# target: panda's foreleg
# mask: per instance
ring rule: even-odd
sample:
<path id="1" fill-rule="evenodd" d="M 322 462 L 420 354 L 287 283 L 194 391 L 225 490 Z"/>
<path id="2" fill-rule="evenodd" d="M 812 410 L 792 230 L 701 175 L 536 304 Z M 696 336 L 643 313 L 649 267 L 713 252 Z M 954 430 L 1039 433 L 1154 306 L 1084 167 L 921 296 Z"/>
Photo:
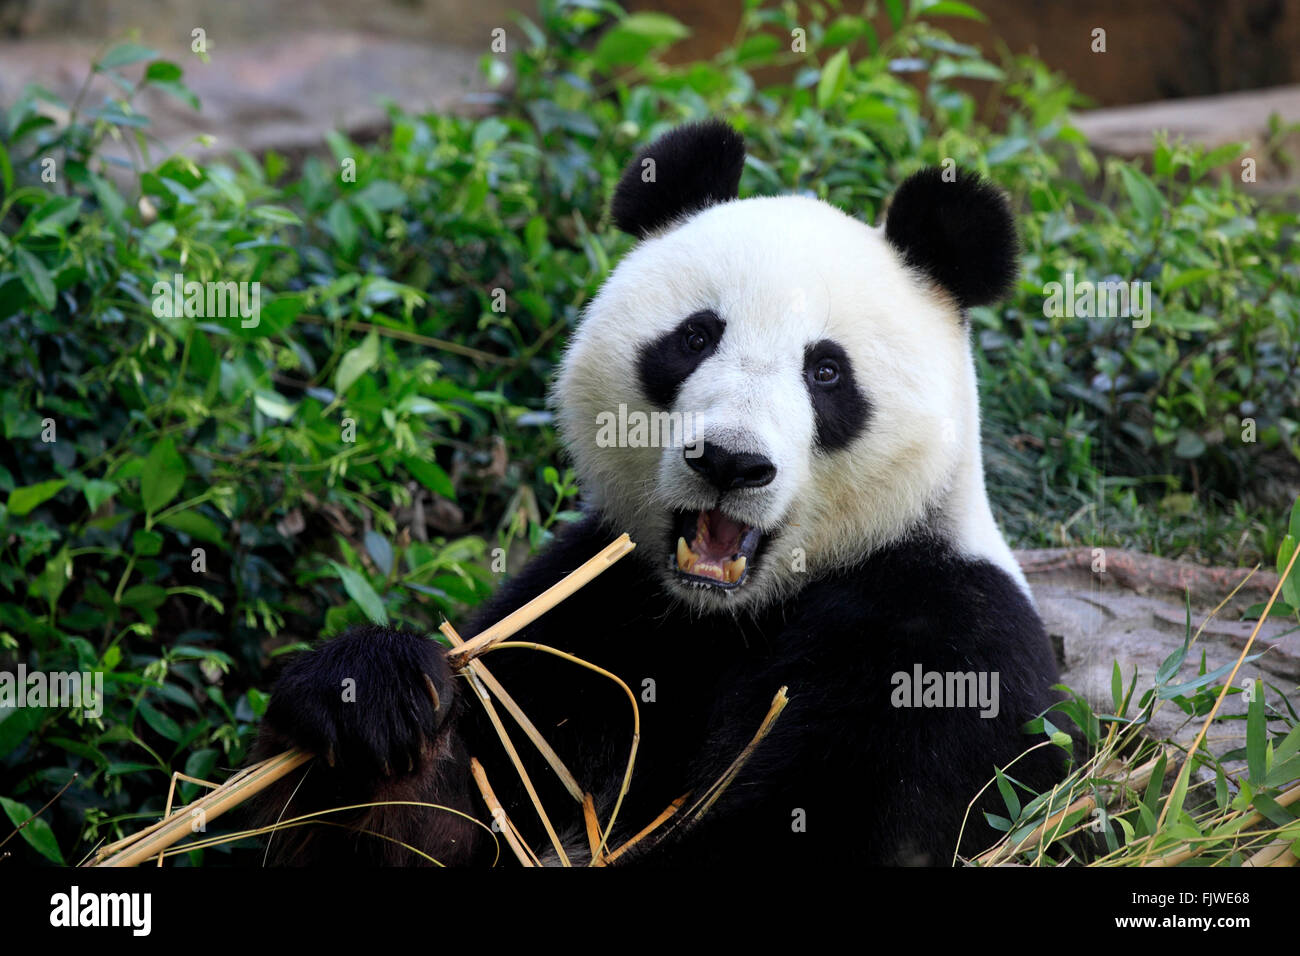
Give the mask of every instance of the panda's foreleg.
<path id="1" fill-rule="evenodd" d="M 458 731 L 461 703 L 442 648 L 428 637 L 377 627 L 356 628 L 291 660 L 274 688 L 255 755 L 266 756 L 294 746 L 319 757 L 257 797 L 251 809 L 257 826 L 282 825 L 268 839 L 269 858 L 278 863 L 302 864 L 343 862 L 407 865 L 468 862 L 481 841 L 479 826 L 459 814 L 473 814 L 466 749 Z M 376 802 L 379 806 L 341 809 Z"/>

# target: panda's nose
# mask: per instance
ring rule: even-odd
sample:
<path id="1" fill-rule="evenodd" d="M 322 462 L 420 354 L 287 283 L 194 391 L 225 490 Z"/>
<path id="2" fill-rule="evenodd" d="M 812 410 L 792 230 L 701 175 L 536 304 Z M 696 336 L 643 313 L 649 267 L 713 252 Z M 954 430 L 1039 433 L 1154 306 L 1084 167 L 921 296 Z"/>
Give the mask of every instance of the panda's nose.
<path id="1" fill-rule="evenodd" d="M 776 475 L 776 467 L 771 461 L 761 455 L 732 452 L 705 441 L 701 446 L 687 446 L 684 457 L 689 467 L 702 475 L 717 489 L 725 492 L 736 488 L 761 487 L 770 483 Z M 697 449 L 701 452 L 695 456 L 690 453 Z"/>

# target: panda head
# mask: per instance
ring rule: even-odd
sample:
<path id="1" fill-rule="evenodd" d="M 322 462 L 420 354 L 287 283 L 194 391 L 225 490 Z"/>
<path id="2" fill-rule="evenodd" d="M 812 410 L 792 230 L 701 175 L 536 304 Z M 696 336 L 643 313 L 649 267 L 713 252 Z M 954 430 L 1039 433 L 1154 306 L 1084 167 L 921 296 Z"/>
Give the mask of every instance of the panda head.
<path id="1" fill-rule="evenodd" d="M 979 452 L 978 401 L 964 308 L 1000 299 L 1015 277 L 1016 241 L 1010 210 L 999 192 L 969 173 L 931 169 L 913 175 L 894 194 L 883 228 L 874 228 L 821 201 L 797 196 L 736 199 L 745 152 L 742 137 L 723 122 L 708 122 L 676 128 L 643 150 L 623 173 L 611 206 L 615 224 L 640 239 L 588 306 L 565 355 L 552 399 L 584 492 L 615 529 L 628 531 L 668 594 L 703 612 L 753 610 L 795 592 L 815 575 L 857 563 L 876 549 L 924 530 L 963 550 L 1015 566 L 989 512 Z"/>

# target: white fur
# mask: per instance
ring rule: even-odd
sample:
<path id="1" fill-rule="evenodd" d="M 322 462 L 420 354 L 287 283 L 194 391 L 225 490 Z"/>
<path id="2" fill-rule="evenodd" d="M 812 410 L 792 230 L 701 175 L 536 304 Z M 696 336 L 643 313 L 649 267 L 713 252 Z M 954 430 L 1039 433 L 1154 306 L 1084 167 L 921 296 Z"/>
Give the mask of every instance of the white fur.
<path id="1" fill-rule="evenodd" d="M 641 242 L 620 264 L 587 309 L 564 357 L 554 396 L 561 429 L 587 496 L 646 550 L 670 590 L 700 610 L 751 607 L 778 600 L 824 569 L 850 566 L 902 535 L 928 512 L 942 515 L 941 531 L 962 553 L 987 559 L 1004 569 L 1027 590 L 1024 578 L 992 517 L 983 480 L 975 373 L 968 336 L 950 299 L 908 271 L 881 232 L 824 203 L 800 196 L 729 201 Z M 700 417 L 704 438 L 732 450 L 765 454 L 778 468 L 772 484 L 730 492 L 719 505 L 734 518 L 763 528 L 782 527 L 741 587 L 731 592 L 686 587 L 671 574 L 670 511 L 718 506 L 717 494 L 684 461 L 681 447 L 606 448 L 597 446 L 597 416 L 626 404 L 629 410 L 656 411 L 641 393 L 636 366 L 640 348 L 706 307 L 727 323 L 718 349 L 695 370 L 678 393 L 674 411 Z M 815 448 L 815 415 L 803 377 L 804 347 L 825 337 L 843 346 L 873 409 L 867 428 L 846 448 L 825 453 Z"/>

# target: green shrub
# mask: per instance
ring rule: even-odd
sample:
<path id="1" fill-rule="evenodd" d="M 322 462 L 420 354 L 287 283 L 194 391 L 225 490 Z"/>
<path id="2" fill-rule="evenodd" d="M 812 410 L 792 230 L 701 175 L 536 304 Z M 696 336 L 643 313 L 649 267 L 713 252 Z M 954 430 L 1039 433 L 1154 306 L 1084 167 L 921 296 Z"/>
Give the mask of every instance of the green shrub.
<path id="1" fill-rule="evenodd" d="M 525 20 L 509 86 L 501 60 L 484 57 L 493 111 L 486 117 L 393 114 L 381 142 L 360 145 L 338 134 L 297 168 L 275 153 L 208 161 L 150 156 L 149 122 L 133 104 L 149 86 L 197 106 L 178 66 L 128 42 L 94 64 L 122 92 L 92 110 L 32 86 L 0 116 L 0 375 L 5 380 L 0 457 L 0 660 L 48 670 L 103 670 L 109 695 L 102 719 L 48 707 L 0 710 L 0 785 L 15 823 L 78 778 L 25 835 L 28 855 L 69 860 L 159 814 L 171 772 L 218 779 L 242 761 L 264 703 L 273 656 L 369 617 L 431 631 L 443 615 L 459 618 L 492 589 L 503 553 L 509 570 L 574 512 L 576 490 L 560 459 L 542 396 L 568 329 L 630 241 L 612 231 L 604 210 L 612 184 L 639 144 L 683 119 L 724 115 L 750 142 L 742 194 L 808 190 L 872 222 L 895 184 L 920 164 L 951 160 L 980 169 L 1010 190 L 1021 212 L 1026 272 L 1008 305 L 976 311 L 992 489 L 1013 534 L 1024 543 L 1121 543 L 1232 560 L 1276 551 L 1281 521 L 1226 503 L 1249 492 L 1272 455 L 1296 456 L 1297 274 L 1294 214 L 1265 208 L 1214 168 L 1238 155 L 1162 144 L 1151 172 L 1096 161 L 1068 116 L 1081 98 L 1033 58 L 991 63 L 938 28 L 941 17 L 977 15 L 962 3 L 885 3 L 886 20 L 749 4 L 738 42 L 711 60 L 667 67 L 657 57 L 684 29 L 664 16 L 546 0 L 538 25 Z M 1162 307 L 1146 330 L 1124 322 L 1044 317 L 1044 285 L 1064 274 L 1150 280 Z M 260 283 L 260 322 L 166 314 L 154 287 L 180 273 L 185 281 Z M 1241 442 L 1241 416 L 1257 419 L 1258 443 Z M 806 52 L 790 52 L 793 30 L 805 30 Z M 108 145 L 125 147 L 131 162 L 113 161 Z M 52 158 L 58 181 L 41 179 Z"/>

